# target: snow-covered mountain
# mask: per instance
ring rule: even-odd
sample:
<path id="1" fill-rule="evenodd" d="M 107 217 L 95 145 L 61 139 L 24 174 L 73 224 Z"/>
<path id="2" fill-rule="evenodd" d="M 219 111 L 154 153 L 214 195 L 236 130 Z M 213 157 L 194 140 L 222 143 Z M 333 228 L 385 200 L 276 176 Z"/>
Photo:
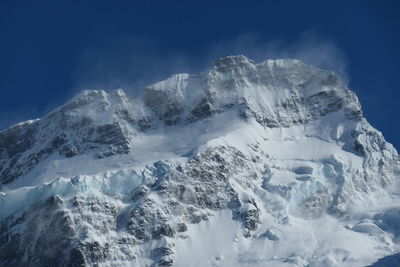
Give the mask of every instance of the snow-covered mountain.
<path id="1" fill-rule="evenodd" d="M 363 117 L 358 99 L 334 73 L 313 67 L 296 60 L 268 60 L 258 64 L 243 56 L 231 56 L 217 60 L 209 70 L 198 75 L 179 74 L 145 88 L 142 99 L 132 99 L 120 89 L 110 93 L 103 91 L 84 91 L 69 102 L 40 119 L 20 123 L 0 133 L 0 266 L 365 266 L 400 251 L 400 208 L 399 195 L 400 159 L 395 149 Z"/>

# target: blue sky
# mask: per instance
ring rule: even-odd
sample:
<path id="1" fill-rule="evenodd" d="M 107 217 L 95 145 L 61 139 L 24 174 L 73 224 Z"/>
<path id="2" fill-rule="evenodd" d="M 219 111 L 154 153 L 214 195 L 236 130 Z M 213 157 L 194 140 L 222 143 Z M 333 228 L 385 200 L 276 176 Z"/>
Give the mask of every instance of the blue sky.
<path id="1" fill-rule="evenodd" d="M 365 115 L 372 125 L 383 132 L 385 137 L 399 149 L 400 143 L 399 134 L 400 130 L 398 105 L 400 94 L 399 52 L 400 34 L 400 5 L 398 1 L 240 1 L 36 1 L 1 0 L 0 8 L 0 130 L 22 120 L 43 116 L 47 112 L 68 100 L 81 89 L 112 89 L 125 86 L 132 95 L 138 96 L 144 86 L 176 72 L 198 72 L 209 66 L 214 58 L 231 54 L 244 54 L 257 60 L 281 57 L 296 57 L 315 65 L 336 71 L 349 82 L 349 87 L 356 92 L 361 101 Z"/>

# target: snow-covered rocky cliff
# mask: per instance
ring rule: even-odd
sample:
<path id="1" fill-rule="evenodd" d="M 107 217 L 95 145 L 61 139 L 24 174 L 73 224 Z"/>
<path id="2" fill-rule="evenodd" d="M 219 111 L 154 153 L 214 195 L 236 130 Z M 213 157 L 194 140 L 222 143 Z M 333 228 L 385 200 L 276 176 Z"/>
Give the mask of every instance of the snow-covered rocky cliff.
<path id="1" fill-rule="evenodd" d="M 144 89 L 143 98 L 133 100 L 121 90 L 108 93 L 104 91 L 84 91 L 69 102 L 40 119 L 20 123 L 0 133 L 0 266 L 365 266 L 400 250 L 400 207 L 399 196 L 400 160 L 396 150 L 364 118 L 357 98 L 334 73 L 318 69 L 296 60 L 268 60 L 258 64 L 243 56 L 231 56 L 217 60 L 209 70 L 198 75 L 178 74 Z"/>

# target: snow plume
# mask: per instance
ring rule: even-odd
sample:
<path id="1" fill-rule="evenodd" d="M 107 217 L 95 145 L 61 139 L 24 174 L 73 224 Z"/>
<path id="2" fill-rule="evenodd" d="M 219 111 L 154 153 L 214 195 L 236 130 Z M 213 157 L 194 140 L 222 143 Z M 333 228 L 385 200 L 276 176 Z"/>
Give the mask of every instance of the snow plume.
<path id="1" fill-rule="evenodd" d="M 38 108 L 32 107 L 25 107 L 17 111 L 17 110 L 10 111 L 8 110 L 0 110 L 0 131 L 6 129 L 15 124 L 28 119 L 34 119 L 39 116 L 43 113 Z"/>
<path id="2" fill-rule="evenodd" d="M 281 37 L 277 38 L 266 36 L 256 33 L 249 33 L 238 35 L 234 37 L 222 37 L 214 42 L 210 42 L 194 47 L 180 47 L 176 45 L 166 44 L 154 38 L 128 35 L 122 35 L 107 42 L 88 46 L 82 53 L 79 66 L 75 72 L 73 86 L 69 94 L 69 98 L 86 89 L 111 91 L 122 87 L 127 93 L 135 98 L 139 98 L 143 90 L 148 85 L 163 80 L 176 73 L 198 73 L 210 67 L 215 59 L 231 55 L 237 55 L 242 54 L 258 62 L 268 59 L 291 58 L 297 59 L 320 68 L 336 72 L 347 83 L 349 79 L 346 73 L 347 61 L 343 52 L 337 47 L 335 43 L 323 34 L 313 29 L 302 33 L 299 37 L 289 38 Z M 42 116 L 55 107 L 54 102 L 51 106 L 39 109 L 34 107 L 34 113 L 30 110 L 18 112 L 20 113 L 0 112 L 0 129 L 4 129 L 17 122 Z M 55 104 L 60 104 L 68 99 L 63 99 Z"/>
<path id="3" fill-rule="evenodd" d="M 183 72 L 188 72 L 192 70 L 190 67 L 191 61 L 189 56 L 176 52 L 169 53 L 162 50 L 163 44 L 157 40 L 147 37 L 140 37 L 128 35 L 124 35 L 105 44 L 89 47 L 83 52 L 80 67 L 76 73 L 76 86 L 78 91 L 85 89 L 96 89 L 113 90 L 117 88 L 123 88 L 133 96 L 137 96 L 146 85 L 162 80 L 173 74 Z"/>
<path id="4" fill-rule="evenodd" d="M 343 52 L 338 48 L 334 42 L 316 30 L 308 30 L 293 40 L 286 38 L 271 38 L 255 33 L 242 34 L 235 37 L 221 38 L 214 42 L 210 42 L 198 47 L 181 49 L 180 50 L 166 48 L 164 43 L 158 40 L 147 37 L 130 36 L 126 35 L 113 40 L 108 43 L 88 48 L 83 52 L 81 66 L 77 71 L 76 80 L 78 90 L 87 89 L 98 89 L 113 90 L 120 87 L 125 89 L 134 96 L 139 96 L 144 87 L 157 81 L 162 80 L 176 73 L 198 73 L 208 68 L 216 58 L 234 55 L 242 54 L 259 62 L 269 59 L 290 58 L 299 59 L 314 66 L 336 72 L 345 82 L 349 81 L 346 73 L 347 61 Z"/>
<path id="5" fill-rule="evenodd" d="M 39 105 L 36 103 L 31 103 L 28 105 L 24 105 L 20 107 L 11 109 L 2 109 L 0 106 L 0 131 L 7 129 L 12 126 L 19 123 L 27 121 L 32 121 L 44 116 L 48 113 L 64 103 L 68 100 L 75 96 L 77 94 L 72 89 L 68 94 L 67 100 L 62 97 L 54 98 L 53 97 L 52 101 L 43 105 Z"/>
<path id="6" fill-rule="evenodd" d="M 264 36 L 256 33 L 250 33 L 242 35 L 211 45 L 208 49 L 210 51 L 209 58 L 216 58 L 234 54 L 242 54 L 259 62 L 268 59 L 281 59 L 285 58 L 298 59 L 308 64 L 313 65 L 319 68 L 333 71 L 339 75 L 347 83 L 349 79 L 347 72 L 348 63 L 345 55 L 333 40 L 321 33 L 316 29 L 311 29 L 300 34 L 298 38 L 278 38 L 268 39 L 268 36 Z"/>

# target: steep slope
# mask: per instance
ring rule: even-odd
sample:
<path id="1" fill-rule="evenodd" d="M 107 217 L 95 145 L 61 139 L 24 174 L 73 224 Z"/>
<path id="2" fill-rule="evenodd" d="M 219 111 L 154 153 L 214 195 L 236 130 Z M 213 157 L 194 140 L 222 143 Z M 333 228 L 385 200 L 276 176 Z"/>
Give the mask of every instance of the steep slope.
<path id="1" fill-rule="evenodd" d="M 141 99 L 132 100 L 121 89 L 111 93 L 100 91 L 85 91 L 66 104 L 40 119 L 21 123 L 0 133 L 0 178 L 2 189 L 0 196 L 0 262 L 2 266 L 253 266 L 365 266 L 384 256 L 399 252 L 400 203 L 398 195 L 400 172 L 400 160 L 396 151 L 364 118 L 357 98 L 334 73 L 318 69 L 296 60 L 273 60 L 257 63 L 243 56 L 232 56 L 217 60 L 211 69 L 198 75 L 178 74 L 146 88 Z"/>

